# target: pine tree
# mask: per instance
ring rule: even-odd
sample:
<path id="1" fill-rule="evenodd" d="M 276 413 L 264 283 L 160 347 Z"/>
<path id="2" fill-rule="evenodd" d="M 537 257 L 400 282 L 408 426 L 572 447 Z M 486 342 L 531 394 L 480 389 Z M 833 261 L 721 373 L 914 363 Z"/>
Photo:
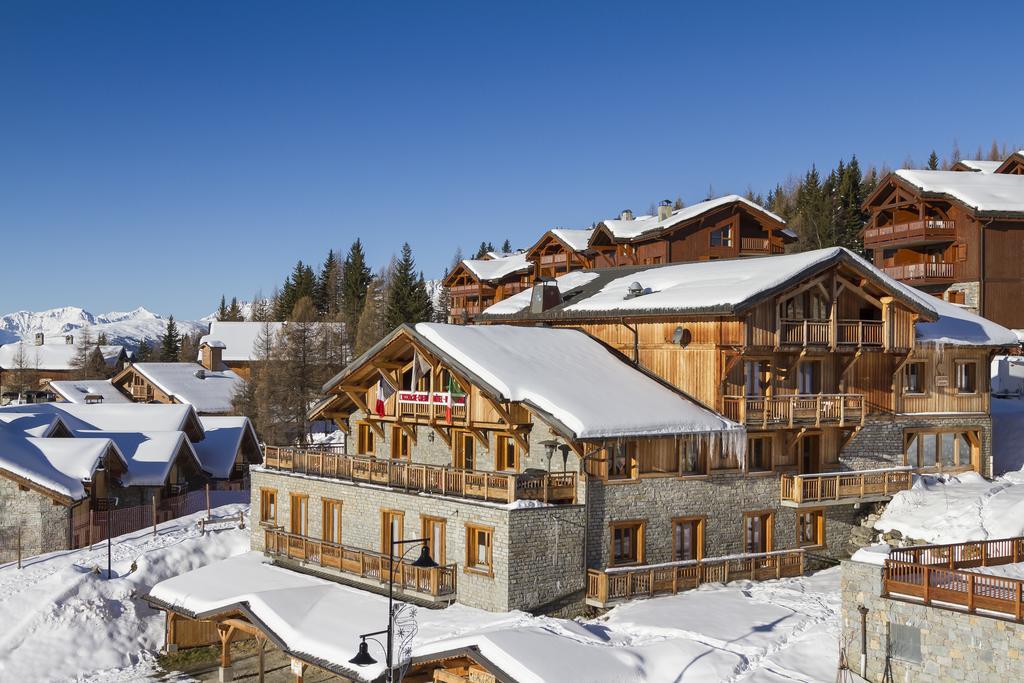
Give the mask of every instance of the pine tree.
<path id="1" fill-rule="evenodd" d="M 199 355 L 199 345 L 200 333 L 181 335 L 179 352 L 176 360 L 180 362 L 196 362 Z"/>
<path id="2" fill-rule="evenodd" d="M 324 380 L 323 365 L 318 355 L 322 348 L 321 337 L 322 325 L 317 321 L 318 315 L 311 298 L 305 295 L 298 300 L 289 318 L 289 323 L 283 330 L 280 355 L 283 371 L 278 379 L 281 392 L 279 401 L 289 428 L 289 440 L 298 439 L 300 443 L 305 443 L 308 433 L 308 410 L 317 397 Z"/>
<path id="3" fill-rule="evenodd" d="M 106 332 L 101 332 L 97 339 L 97 344 L 100 346 L 104 346 L 108 345 L 108 338 Z"/>
<path id="4" fill-rule="evenodd" d="M 446 268 L 444 275 L 439 282 L 436 304 L 433 313 L 434 322 L 447 323 L 450 315 L 451 307 L 451 298 L 449 288 L 443 285 L 448 276 L 449 272 Z"/>
<path id="5" fill-rule="evenodd" d="M 181 337 L 172 314 L 168 319 L 164 334 L 161 338 L 159 360 L 162 362 L 177 362 L 181 344 Z"/>
<path id="6" fill-rule="evenodd" d="M 236 296 L 231 298 L 230 306 L 227 309 L 227 316 L 224 320 L 235 322 L 239 322 L 243 320 L 242 310 Z"/>
<path id="7" fill-rule="evenodd" d="M 337 314 L 340 280 L 340 265 L 332 248 L 321 267 L 319 274 L 316 278 L 313 295 L 313 303 L 318 313 L 321 317 L 333 316 Z"/>
<path id="8" fill-rule="evenodd" d="M 253 296 L 252 303 L 250 307 L 249 318 L 249 322 L 260 322 L 271 321 L 273 312 L 269 301 L 264 298 L 261 291 L 257 291 Z"/>
<path id="9" fill-rule="evenodd" d="M 402 247 L 401 254 L 389 281 L 385 309 L 385 329 L 389 331 L 402 324 L 429 321 L 432 317 L 431 304 L 422 273 L 417 277 L 415 263 L 410 245 L 406 242 Z"/>
<path id="10" fill-rule="evenodd" d="M 995 139 L 993 139 L 988 155 L 988 160 L 993 161 L 1001 161 L 1003 157 L 1000 150 L 998 143 Z"/>
<path id="11" fill-rule="evenodd" d="M 278 320 L 285 320 L 291 313 L 299 299 L 306 297 L 312 297 L 316 279 L 312 267 L 304 264 L 300 259 L 294 267 L 292 272 L 286 280 L 281 289 L 280 295 L 275 305 L 275 315 Z"/>
<path id="12" fill-rule="evenodd" d="M 366 258 L 360 240 L 356 239 L 351 246 L 342 267 L 340 289 L 340 318 L 344 326 L 345 342 L 350 354 L 356 346 L 356 338 L 359 321 L 365 307 L 368 288 L 373 278 L 372 273 L 366 262 Z"/>
<path id="13" fill-rule="evenodd" d="M 933 149 L 929 157 L 928 162 L 928 170 L 937 170 L 939 167 L 939 160 L 936 151 Z"/>
<path id="14" fill-rule="evenodd" d="M 372 279 L 366 291 L 364 307 L 359 317 L 353 347 L 353 355 L 359 356 L 385 336 L 383 301 L 384 293 L 382 289 L 385 282 L 386 274 L 382 273 L 377 277 Z"/>
<path id="15" fill-rule="evenodd" d="M 481 242 L 481 243 L 473 259 L 481 259 L 487 256 L 487 255 L 490 250 L 486 242 Z"/>
<path id="16" fill-rule="evenodd" d="M 505 239 L 501 247 L 501 254 L 508 254 L 512 253 L 513 249 L 509 239 Z"/>
<path id="17" fill-rule="evenodd" d="M 152 360 L 153 356 L 153 349 L 147 340 L 143 339 L 139 344 L 134 354 L 134 362 L 148 362 Z"/>
<path id="18" fill-rule="evenodd" d="M 228 320 L 228 309 L 226 305 L 226 300 L 225 295 L 222 294 L 218 308 L 216 314 L 216 321 L 224 321 Z"/>
<path id="19" fill-rule="evenodd" d="M 83 371 L 83 379 L 100 379 L 109 377 L 111 368 L 107 364 L 100 348 L 97 345 L 92 347 L 88 355 Z"/>

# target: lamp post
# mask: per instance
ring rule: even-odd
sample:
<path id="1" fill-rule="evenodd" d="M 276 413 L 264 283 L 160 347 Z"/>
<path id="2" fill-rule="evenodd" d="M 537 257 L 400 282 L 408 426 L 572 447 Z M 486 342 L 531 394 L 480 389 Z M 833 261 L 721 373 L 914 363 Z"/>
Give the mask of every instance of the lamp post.
<path id="1" fill-rule="evenodd" d="M 372 640 L 380 645 L 381 643 L 373 637 L 386 634 L 386 646 L 382 644 L 386 656 L 386 665 L 385 680 L 389 683 L 393 682 L 393 655 L 394 621 L 393 591 L 394 579 L 394 562 L 395 546 L 412 545 L 399 557 L 399 563 L 403 560 L 406 554 L 418 544 L 422 545 L 420 556 L 410 565 L 414 567 L 431 568 L 440 566 L 431 558 L 429 550 L 429 538 L 391 540 L 389 550 L 388 575 L 388 622 L 385 630 L 359 635 L 361 641 L 356 655 L 348 662 L 360 666 L 366 666 L 377 662 L 369 653 L 367 639 Z"/>
<path id="2" fill-rule="evenodd" d="M 117 503 L 118 498 L 105 497 L 97 499 L 97 503 L 102 503 L 102 507 L 106 514 L 108 556 L 107 579 L 109 580 L 112 575 L 112 512 Z M 104 477 L 103 481 L 105 489 L 109 489 L 109 482 L 106 475 L 107 471 L 104 463 L 101 458 L 95 469 L 95 473 L 102 473 Z"/>

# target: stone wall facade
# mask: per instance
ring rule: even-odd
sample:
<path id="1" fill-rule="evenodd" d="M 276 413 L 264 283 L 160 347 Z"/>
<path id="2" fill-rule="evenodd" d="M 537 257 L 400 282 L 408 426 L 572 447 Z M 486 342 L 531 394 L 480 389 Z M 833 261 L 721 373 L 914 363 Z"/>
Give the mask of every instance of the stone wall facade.
<path id="1" fill-rule="evenodd" d="M 964 296 L 964 304 L 971 313 L 979 314 L 980 292 L 980 282 L 976 281 L 954 283 L 944 291 L 943 297 L 946 301 L 950 301 L 950 293 L 955 292 L 963 292 Z"/>
<path id="2" fill-rule="evenodd" d="M 18 532 L 21 528 L 21 557 L 67 549 L 71 546 L 71 510 L 63 505 L 57 504 L 50 498 L 32 490 L 21 490 L 18 484 L 0 476 L 0 562 L 14 561 L 17 556 Z"/>
<path id="3" fill-rule="evenodd" d="M 256 467 L 251 469 L 252 487 L 252 546 L 254 550 L 264 550 L 264 528 L 259 519 L 261 489 L 275 489 L 278 495 L 277 525 L 287 529 L 291 512 L 291 494 L 308 495 L 308 537 L 322 538 L 322 500 L 328 499 L 342 502 L 341 544 L 374 552 L 381 552 L 383 509 L 403 512 L 403 535 L 407 538 L 421 538 L 423 517 L 445 519 L 445 558 L 433 558 L 441 564 L 457 564 L 457 600 L 466 605 L 494 611 L 518 609 L 531 610 L 580 590 L 585 580 L 581 534 L 577 530 L 584 526 L 583 508 L 579 505 L 522 508 L 434 495 L 409 493 L 384 487 L 276 472 Z M 467 523 L 492 528 L 493 576 L 483 575 L 466 569 Z"/>
<path id="4" fill-rule="evenodd" d="M 840 455 L 841 470 L 860 470 L 899 466 L 904 465 L 904 432 L 908 429 L 926 429 L 930 428 L 953 429 L 978 429 L 981 434 L 980 462 L 982 475 L 991 477 L 992 467 L 992 428 L 991 417 L 985 414 L 942 415 L 932 414 L 910 414 L 882 415 L 877 414 L 867 416 L 863 427 L 844 448 Z"/>
<path id="5" fill-rule="evenodd" d="M 840 635 L 841 645 L 845 643 L 848 664 L 860 673 L 861 638 L 859 606 L 866 606 L 867 656 L 865 678 L 873 683 L 884 681 L 887 648 L 900 637 L 919 641 L 918 651 L 898 653 L 890 658 L 891 681 L 934 681 L 940 683 L 975 683 L 1024 679 L 1024 625 L 990 617 L 882 598 L 883 570 L 881 566 L 849 561 L 842 562 L 841 592 L 842 604 Z"/>

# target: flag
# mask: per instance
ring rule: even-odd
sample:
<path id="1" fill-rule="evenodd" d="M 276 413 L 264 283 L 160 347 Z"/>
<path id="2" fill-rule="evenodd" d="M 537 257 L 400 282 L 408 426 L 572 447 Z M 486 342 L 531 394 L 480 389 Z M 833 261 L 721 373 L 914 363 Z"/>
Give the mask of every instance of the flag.
<path id="1" fill-rule="evenodd" d="M 461 387 L 449 373 L 448 384 L 448 392 L 446 408 L 446 421 L 451 423 L 452 417 L 452 408 L 455 396 L 464 396 L 465 394 Z"/>
<path id="2" fill-rule="evenodd" d="M 413 390 L 417 389 L 419 385 L 418 382 L 419 378 L 425 377 L 429 377 L 431 371 L 431 367 L 424 358 L 420 355 L 418 351 L 414 351 L 413 374 Z"/>
<path id="3" fill-rule="evenodd" d="M 395 390 L 387 380 L 382 375 L 377 384 L 377 398 L 375 407 L 377 415 L 382 417 L 385 413 L 385 403 L 391 396 L 395 394 Z"/>

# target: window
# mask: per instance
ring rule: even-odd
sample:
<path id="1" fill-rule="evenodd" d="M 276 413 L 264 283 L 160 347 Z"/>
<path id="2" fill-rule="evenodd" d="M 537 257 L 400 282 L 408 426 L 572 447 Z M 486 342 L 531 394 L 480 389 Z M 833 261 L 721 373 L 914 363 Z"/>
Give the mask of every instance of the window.
<path id="1" fill-rule="evenodd" d="M 958 361 L 955 366 L 956 372 L 956 389 L 958 394 L 972 394 L 977 393 L 977 364 L 972 361 Z"/>
<path id="2" fill-rule="evenodd" d="M 506 470 L 515 471 L 519 469 L 518 447 L 513 437 L 507 434 L 500 434 L 496 436 L 495 469 L 499 471 Z"/>
<path id="3" fill-rule="evenodd" d="M 493 528 L 470 524 L 466 524 L 466 555 L 465 570 L 468 572 L 485 574 L 493 577 L 493 561 L 492 552 Z"/>
<path id="4" fill-rule="evenodd" d="M 747 449 L 746 462 L 748 471 L 753 472 L 766 472 L 772 470 L 772 436 L 768 435 L 760 436 L 755 436 L 749 437 L 747 441 Z"/>
<path id="5" fill-rule="evenodd" d="M 821 366 L 821 361 L 816 360 L 810 361 L 805 360 L 799 363 L 798 368 L 798 393 L 807 395 L 820 394 L 822 391 L 822 386 L 821 379 L 822 375 Z"/>
<path id="6" fill-rule="evenodd" d="M 703 556 L 703 549 L 704 517 L 682 517 L 673 520 L 673 557 L 674 561 L 693 560 L 700 560 Z"/>
<path id="7" fill-rule="evenodd" d="M 453 442 L 454 454 L 454 467 L 461 469 L 471 470 L 475 469 L 475 439 L 471 432 L 465 431 L 457 431 Z"/>
<path id="8" fill-rule="evenodd" d="M 770 552 L 772 548 L 772 512 L 752 512 L 744 513 L 744 552 L 750 554 Z"/>
<path id="9" fill-rule="evenodd" d="M 801 547 L 824 546 L 824 511 L 820 509 L 814 510 L 803 510 L 797 512 L 797 545 Z"/>
<path id="10" fill-rule="evenodd" d="M 615 443 L 605 449 L 608 467 L 608 479 L 628 479 L 633 478 L 636 470 L 637 454 L 637 441 Z"/>
<path id="11" fill-rule="evenodd" d="M 895 659 L 909 662 L 922 663 L 920 628 L 912 626 L 889 622 L 889 641 L 891 656 Z"/>
<path id="12" fill-rule="evenodd" d="M 754 361 L 744 361 L 744 395 L 750 397 L 758 397 L 765 396 L 769 381 L 769 363 L 765 361 L 752 360 Z"/>
<path id="13" fill-rule="evenodd" d="M 322 539 L 326 542 L 337 544 L 341 544 L 342 518 L 342 502 L 337 500 L 327 499 L 323 499 L 322 504 Z"/>
<path id="14" fill-rule="evenodd" d="M 925 394 L 925 389 L 924 379 L 925 377 L 926 363 L 922 362 L 910 362 L 905 365 L 904 370 L 904 379 L 903 390 L 905 394 Z"/>
<path id="15" fill-rule="evenodd" d="M 260 521 L 276 527 L 277 521 L 277 491 L 274 489 L 260 489 Z"/>
<path id="16" fill-rule="evenodd" d="M 292 493 L 290 496 L 290 530 L 292 534 L 306 536 L 308 529 L 308 496 L 304 494 L 298 494 Z"/>
<path id="17" fill-rule="evenodd" d="M 393 425 L 391 432 L 391 457 L 395 459 L 399 459 L 403 458 L 408 459 L 410 455 L 410 439 L 409 434 L 398 425 Z"/>
<path id="18" fill-rule="evenodd" d="M 369 423 L 358 423 L 357 448 L 359 454 L 373 455 L 375 452 L 375 436 Z"/>
<path id="19" fill-rule="evenodd" d="M 381 553 L 386 554 L 391 553 L 392 541 L 404 539 L 404 512 L 393 510 L 381 510 Z M 399 548 L 395 548 L 396 554 L 400 556 Z"/>
<path id="20" fill-rule="evenodd" d="M 710 245 L 713 247 L 731 247 L 733 243 L 732 236 L 732 226 L 724 226 L 713 230 L 710 234 Z"/>
<path id="21" fill-rule="evenodd" d="M 421 518 L 422 532 L 422 537 L 427 539 L 427 545 L 431 558 L 440 565 L 446 564 L 446 521 L 442 518 L 424 516 Z"/>
<path id="22" fill-rule="evenodd" d="M 685 439 L 680 441 L 680 461 L 681 475 L 686 476 L 698 476 L 707 474 L 707 444 L 696 440 L 691 440 Z"/>
<path id="23" fill-rule="evenodd" d="M 641 521 L 612 522 L 610 538 L 611 545 L 610 554 L 610 566 L 618 566 L 637 564 L 642 564 L 644 560 L 644 533 L 645 523 Z"/>
<path id="24" fill-rule="evenodd" d="M 915 430 L 905 432 L 905 455 L 904 464 L 914 467 L 923 468 L 939 467 L 944 468 L 974 468 L 980 443 L 980 432 L 976 430 L 960 431 L 940 431 L 936 432 Z"/>

